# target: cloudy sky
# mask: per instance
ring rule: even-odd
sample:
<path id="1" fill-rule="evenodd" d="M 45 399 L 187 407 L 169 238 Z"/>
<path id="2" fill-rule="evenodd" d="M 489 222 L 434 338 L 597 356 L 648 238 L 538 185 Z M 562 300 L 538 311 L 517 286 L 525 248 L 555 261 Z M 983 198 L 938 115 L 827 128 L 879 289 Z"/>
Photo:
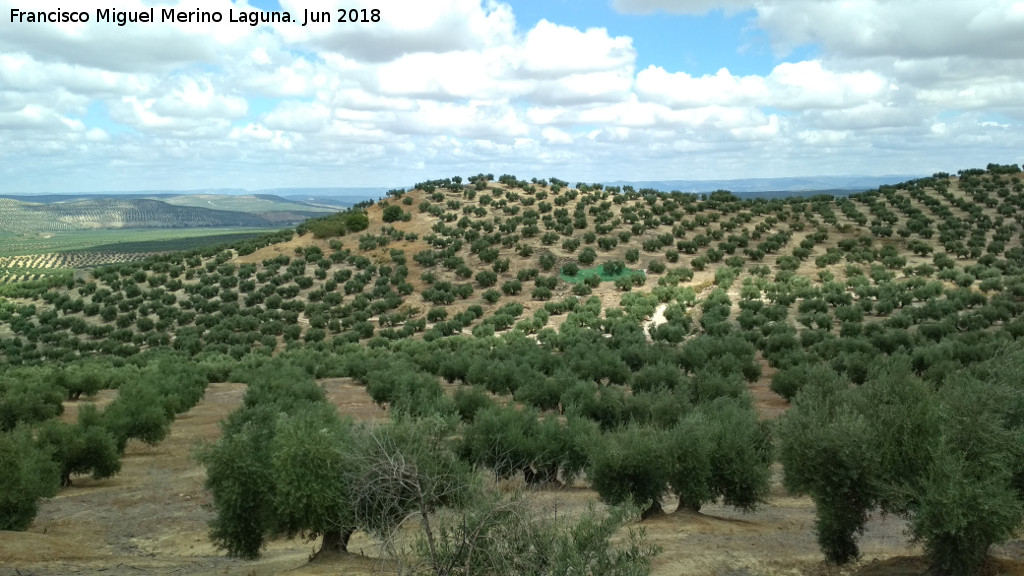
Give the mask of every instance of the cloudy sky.
<path id="1" fill-rule="evenodd" d="M 248 0 L 112 0 L 106 1 L 0 0 L 0 192 L 62 192 L 107 190 L 353 186 L 400 186 L 427 179 L 484 172 L 590 181 L 845 175 L 922 174 L 1024 160 L 1024 0 Z M 380 23 L 229 24 L 228 12 L 285 11 L 301 21 L 306 10 L 336 14 L 339 8 L 380 9 Z M 177 7 L 187 12 L 198 7 L 225 15 L 221 24 L 96 23 L 96 8 L 134 11 Z M 11 10 L 53 10 L 70 5 L 89 12 L 90 24 L 12 23 Z"/>

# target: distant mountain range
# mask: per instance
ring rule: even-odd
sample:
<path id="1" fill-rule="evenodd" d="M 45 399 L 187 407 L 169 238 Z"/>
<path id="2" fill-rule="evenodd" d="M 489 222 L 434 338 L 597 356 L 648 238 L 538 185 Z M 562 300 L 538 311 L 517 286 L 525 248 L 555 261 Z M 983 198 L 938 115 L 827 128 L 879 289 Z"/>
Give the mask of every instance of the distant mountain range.
<path id="1" fill-rule="evenodd" d="M 106 191 L 83 193 L 49 194 L 0 194 L 0 198 L 6 198 L 32 202 L 48 203 L 79 199 L 102 197 L 161 199 L 200 195 L 211 196 L 245 196 L 255 198 L 267 198 L 319 207 L 344 208 L 366 200 L 383 198 L 389 190 L 396 188 L 410 189 L 412 185 L 387 187 L 297 187 L 251 190 L 229 188 L 180 191 L 164 190 L 147 190 L 116 192 Z M 863 191 L 922 177 L 924 175 L 889 175 L 885 176 L 827 176 L 698 180 L 611 181 L 602 184 L 614 186 L 630 185 L 637 189 L 650 188 L 662 191 L 678 191 L 703 193 L 723 189 L 742 195 L 760 193 L 791 192 L 809 193 L 827 191 Z"/>
<path id="2" fill-rule="evenodd" d="M 48 203 L 107 197 L 123 199 L 154 199 L 163 200 L 194 196 L 225 197 L 239 197 L 295 203 L 316 210 L 317 207 L 333 209 L 346 208 L 363 201 L 384 197 L 391 188 L 351 187 L 339 187 L 335 188 L 287 188 L 265 189 L 252 191 L 243 189 L 203 189 L 183 191 L 159 190 L 81 192 L 73 193 L 29 194 L 0 194 L 0 198 L 12 199 L 25 202 Z"/>
<path id="3" fill-rule="evenodd" d="M 70 195 L 57 198 L 52 195 L 36 196 L 0 197 L 0 231 L 15 233 L 60 232 L 64 231 L 134 228 L 223 228 L 227 227 L 268 228 L 291 226 L 310 218 L 328 213 L 334 209 L 295 202 L 271 195 L 256 195 L 234 196 L 209 194 L 187 195 L 158 195 L 159 199 L 132 194 L 116 196 Z"/>
<path id="4" fill-rule="evenodd" d="M 617 181 L 604 183 L 605 185 L 618 186 L 630 185 L 637 189 L 650 188 L 661 191 L 674 191 L 704 193 L 720 190 L 728 190 L 738 195 L 771 195 L 801 193 L 800 195 L 815 193 L 842 193 L 849 194 L 877 188 L 883 185 L 894 184 L 921 177 L 921 175 L 892 175 L 888 176 L 834 176 L 736 179 L 720 180 L 672 180 L 650 181 Z"/>

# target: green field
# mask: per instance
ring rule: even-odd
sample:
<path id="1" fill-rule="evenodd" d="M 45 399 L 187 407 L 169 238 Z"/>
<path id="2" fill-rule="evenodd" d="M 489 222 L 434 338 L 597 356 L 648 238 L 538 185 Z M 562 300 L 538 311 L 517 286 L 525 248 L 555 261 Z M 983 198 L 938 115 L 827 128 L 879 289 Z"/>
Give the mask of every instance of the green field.
<path id="1" fill-rule="evenodd" d="M 40 254 L 59 252 L 101 251 L 115 251 L 125 253 L 138 253 L 188 249 L 239 240 L 265 233 L 276 231 L 276 228 L 193 228 L 189 229 L 129 229 L 76 231 L 40 234 L 15 234 L 0 232 L 0 257 Z"/>

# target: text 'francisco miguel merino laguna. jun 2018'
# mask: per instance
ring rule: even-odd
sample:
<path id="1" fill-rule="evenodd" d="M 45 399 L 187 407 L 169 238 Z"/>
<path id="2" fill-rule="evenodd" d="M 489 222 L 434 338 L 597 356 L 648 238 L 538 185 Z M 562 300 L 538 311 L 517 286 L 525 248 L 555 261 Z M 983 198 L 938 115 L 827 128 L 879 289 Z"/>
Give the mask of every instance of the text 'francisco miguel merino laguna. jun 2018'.
<path id="1" fill-rule="evenodd" d="M 304 9 L 300 17 L 296 18 L 288 11 L 239 10 L 229 9 L 226 14 L 222 11 L 186 10 L 151 7 L 145 10 L 127 11 L 114 8 L 98 8 L 94 12 L 56 9 L 39 11 L 10 8 L 10 23 L 18 24 L 88 23 L 92 22 L 114 24 L 121 26 L 132 24 L 161 23 L 232 23 L 252 26 L 277 23 L 294 23 L 303 25 L 333 23 L 378 23 L 381 19 L 381 9 L 344 9 L 317 11 Z"/>

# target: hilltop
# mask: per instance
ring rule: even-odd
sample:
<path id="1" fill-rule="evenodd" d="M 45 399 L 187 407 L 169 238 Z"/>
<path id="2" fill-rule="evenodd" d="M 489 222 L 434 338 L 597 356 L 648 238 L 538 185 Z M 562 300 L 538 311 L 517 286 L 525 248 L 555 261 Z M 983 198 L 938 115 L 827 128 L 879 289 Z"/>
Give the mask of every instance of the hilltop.
<path id="1" fill-rule="evenodd" d="M 272 402 L 283 423 L 298 417 L 286 400 L 268 400 L 273 390 L 330 404 L 336 413 L 382 428 L 398 412 L 419 422 L 445 414 L 458 422 L 456 453 L 500 489 L 524 488 L 539 508 L 578 519 L 590 500 L 612 501 L 625 491 L 647 506 L 647 538 L 665 549 L 653 562 L 654 574 L 922 573 L 935 558 L 904 539 L 909 529 L 937 539 L 944 518 L 893 512 L 883 493 L 849 515 L 867 531 L 853 543 L 865 557 L 842 569 L 827 565 L 815 539 L 815 511 L 830 503 L 808 471 L 799 495 L 777 457 L 798 468 L 785 424 L 811 413 L 806 449 L 838 459 L 821 465 L 822 474 L 855 470 L 851 485 L 900 463 L 907 479 L 929 470 L 939 487 L 982 486 L 999 491 L 1024 474 L 1010 454 L 1021 430 L 1018 383 L 1005 375 L 1024 366 L 1019 340 L 1024 334 L 1024 182 L 1018 166 L 994 166 L 916 179 L 850 195 L 746 200 L 724 191 L 701 195 L 543 179 L 460 177 L 427 181 L 361 208 L 316 217 L 291 229 L 225 246 L 156 255 L 145 260 L 91 270 L 76 279 L 7 288 L 0 308 L 0 359 L 8 372 L 49 391 L 40 403 L 58 401 L 70 423 L 85 405 L 109 406 L 130 400 L 123 383 L 178 371 L 212 384 L 186 407 L 157 382 L 147 399 L 176 406 L 168 440 L 154 447 L 130 440 L 121 475 L 94 480 L 82 475 L 43 506 L 29 530 L 0 542 L 0 556 L 38 574 L 57 573 L 71 565 L 128 574 L 127 564 L 147 570 L 370 573 L 395 566 L 369 529 L 357 531 L 349 550 L 366 553 L 305 564 L 310 545 L 275 539 L 261 561 L 224 560 L 206 538 L 213 497 L 202 489 L 207 470 L 187 457 L 187 444 L 221 437 L 216 422 L 250 403 Z M 637 477 L 658 473 L 659 462 L 700 462 L 677 454 L 700 445 L 713 472 L 679 474 L 614 490 L 615 457 L 637 456 Z M 1016 574 L 1024 564 L 1012 516 L 1002 545 L 985 549 L 997 570 Z M 68 399 L 80 373 L 109 373 L 91 399 Z M 907 486 L 904 506 L 913 511 L 943 494 L 924 482 Z M 956 465 L 940 469 L 923 445 L 952 447 Z M 969 522 L 981 522 L 973 509 L 954 497 L 943 500 Z M 858 460 L 865 446 L 890 450 L 876 460 Z M 1006 510 L 1017 510 L 1013 491 L 997 493 Z M 26 425 L 43 426 L 52 413 L 25 416 Z M 399 537 L 411 539 L 419 528 L 409 521 Z M 807 388 L 825 398 L 816 412 Z M 24 392 L 5 380 L 0 393 Z M 1002 387 L 984 388 L 984 378 L 997 378 Z M 992 492 L 971 496 L 988 506 Z"/>
<path id="2" fill-rule="evenodd" d="M 697 193 L 709 193 L 718 190 L 727 190 L 742 197 L 767 197 L 808 196 L 833 192 L 836 196 L 844 196 L 873 189 L 898 182 L 919 178 L 919 175 L 892 176 L 833 176 L 756 178 L 707 180 L 673 180 L 621 181 L 604 182 L 604 186 L 619 187 L 629 186 L 635 189 L 647 188 L 664 192 L 678 191 Z"/>

